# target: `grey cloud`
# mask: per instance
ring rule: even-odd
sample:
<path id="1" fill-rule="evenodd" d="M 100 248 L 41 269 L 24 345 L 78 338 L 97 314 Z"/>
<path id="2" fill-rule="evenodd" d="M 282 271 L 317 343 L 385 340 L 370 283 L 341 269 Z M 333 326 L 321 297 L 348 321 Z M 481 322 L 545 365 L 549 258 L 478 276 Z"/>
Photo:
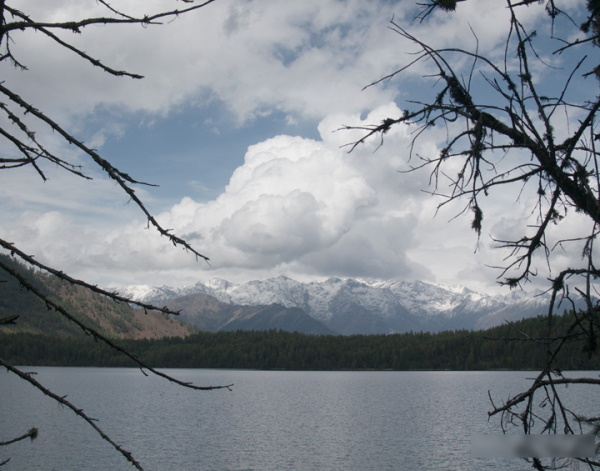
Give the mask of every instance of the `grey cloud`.
<path id="1" fill-rule="evenodd" d="M 221 226 L 221 232 L 225 242 L 240 251 L 271 256 L 277 254 L 278 262 L 289 261 L 320 246 L 322 242 L 321 227 L 322 223 L 317 214 L 320 206 L 314 196 L 309 193 L 296 190 L 286 195 L 270 195 L 264 194 L 252 201 L 247 202 L 230 217 L 224 220 Z"/>

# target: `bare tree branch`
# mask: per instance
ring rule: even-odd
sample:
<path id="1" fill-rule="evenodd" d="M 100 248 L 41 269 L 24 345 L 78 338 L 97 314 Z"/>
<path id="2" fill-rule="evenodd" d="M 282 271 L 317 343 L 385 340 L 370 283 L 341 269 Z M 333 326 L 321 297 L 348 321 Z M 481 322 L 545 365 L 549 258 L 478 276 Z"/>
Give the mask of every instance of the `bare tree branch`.
<path id="1" fill-rule="evenodd" d="M 563 400 L 559 385 L 600 387 L 600 378 L 564 378 L 560 370 L 559 354 L 566 344 L 579 343 L 583 355 L 597 355 L 600 320 L 598 279 L 600 275 L 594 260 L 594 244 L 600 225 L 600 157 L 595 142 L 600 139 L 596 117 L 600 107 L 596 86 L 590 84 L 589 89 L 577 90 L 591 73 L 583 70 L 593 47 L 599 46 L 600 11 L 595 2 L 587 2 L 589 15 L 580 30 L 589 35 L 585 40 L 575 39 L 580 24 L 557 6 L 558 0 L 544 0 L 551 25 L 550 39 L 563 41 L 564 46 L 549 54 L 577 54 L 567 72 L 550 64 L 538 48 L 538 34 L 526 29 L 519 19 L 523 8 L 537 8 L 537 1 L 527 0 L 513 3 L 509 0 L 506 4 L 510 14 L 503 59 L 490 58 L 481 53 L 476 35 L 475 51 L 447 46 L 433 48 L 392 19 L 390 27 L 402 40 L 417 47 L 405 64 L 365 88 L 398 79 L 418 66 L 426 67 L 423 78 L 434 81 L 436 88 L 425 101 L 408 101 L 408 108 L 399 116 L 390 116 L 377 123 L 341 127 L 340 130 L 362 131 L 358 139 L 346 145 L 351 152 L 363 144 L 374 142 L 379 149 L 387 134 L 394 126 L 407 126 L 413 133 L 407 160 L 410 172 L 429 169 L 429 193 L 442 199 L 437 208 L 458 200 L 465 200 L 459 214 L 471 213 L 473 230 L 481 234 L 484 215 L 481 200 L 500 188 L 518 187 L 518 197 L 525 192 L 532 206 L 530 216 L 521 236 L 513 239 L 491 238 L 507 255 L 500 269 L 499 282 L 515 289 L 538 275 L 538 262 L 544 261 L 549 274 L 550 298 L 546 336 L 534 336 L 521 332 L 519 337 L 502 339 L 539 343 L 546 348 L 547 363 L 528 389 L 498 406 L 494 404 L 490 416 L 500 414 L 503 432 L 508 425 L 516 425 L 525 433 L 575 433 L 576 425 L 584 424 Z M 444 125 L 447 137 L 436 156 L 419 156 L 418 165 L 412 162 L 416 140 L 427 137 L 427 130 Z M 562 269 L 556 277 L 552 275 L 555 252 L 567 246 L 582 246 L 580 265 Z M 423 22 L 435 12 L 452 12 L 458 7 L 455 0 L 433 0 L 419 4 L 423 9 L 416 19 Z M 590 224 L 578 225 L 578 236 L 555 239 L 552 227 L 570 222 L 572 213 L 584 215 Z M 561 303 L 571 309 L 575 320 L 565 330 L 557 332 L 552 328 L 553 314 Z M 560 20 L 567 23 L 565 39 L 557 38 L 554 24 Z M 550 469 L 539 458 L 530 461 L 537 470 Z M 592 469 L 600 466 L 594 459 L 580 459 Z M 600 78 L 600 65 L 591 72 Z M 594 428 L 599 438 L 600 427 L 588 421 Z M 449 191 L 441 191 L 442 182 L 448 185 Z"/>
<path id="2" fill-rule="evenodd" d="M 41 384 L 30 375 L 25 373 L 11 365 L 0 357 L 0 366 L 4 367 L 9 371 L 15 374 L 25 381 L 29 383 L 44 394 L 71 410 L 78 416 L 86 422 L 106 441 L 117 451 L 123 456 L 137 469 L 143 471 L 143 468 L 138 461 L 134 458 L 132 454 L 124 449 L 110 438 L 97 424 L 97 420 L 88 416 L 82 409 L 78 408 L 64 397 L 59 396 Z"/>
<path id="3" fill-rule="evenodd" d="M 0 139 L 4 140 L 10 150 L 0 157 L 0 169 L 19 169 L 30 165 L 43 180 L 47 179 L 44 164 L 50 163 L 65 171 L 85 179 L 91 179 L 78 164 L 74 164 L 58 154 L 33 132 L 41 125 L 48 127 L 68 144 L 73 145 L 99 167 L 133 201 L 147 218 L 148 224 L 174 245 L 194 254 L 196 258 L 208 262 L 209 258 L 195 249 L 186 241 L 160 225 L 135 192 L 134 185 L 150 185 L 139 181 L 114 166 L 72 133 L 60 126 L 57 121 L 16 93 L 4 82 L 0 82 L 0 94 L 5 100 L 0 102 L 0 114 L 3 118 L 0 124 Z M 104 10 L 99 16 L 61 21 L 40 21 L 12 6 L 8 0 L 0 0 L 0 61 L 13 66 L 24 73 L 28 73 L 26 62 L 14 56 L 12 48 L 13 33 L 27 31 L 39 33 L 43 38 L 76 55 L 89 64 L 111 75 L 140 79 L 141 75 L 114 68 L 65 39 L 65 33 L 83 33 L 89 26 L 126 25 L 158 25 L 211 4 L 216 0 L 207 0 L 197 3 L 193 0 L 181 0 L 185 6 L 141 15 L 137 13 L 130 14 L 115 7 L 105 0 L 97 0 L 97 4 Z M 149 372 L 181 386 L 197 390 L 231 389 L 232 385 L 216 386 L 199 386 L 185 382 L 154 369 L 110 339 L 77 318 L 74 314 L 40 290 L 25 275 L 0 261 L 0 266 L 26 290 L 45 303 L 49 312 L 67 319 L 87 335 L 124 355 L 135 363 L 146 376 Z M 18 241 L 11 243 L 0 238 L 0 248 L 9 252 L 28 264 L 65 282 L 85 289 L 116 301 L 133 304 L 146 310 L 154 310 L 169 314 L 178 313 L 165 307 L 160 308 L 146 303 L 136 302 L 76 278 L 37 261 L 33 255 L 29 255 L 18 248 Z M 127 451 L 117 444 L 98 427 L 95 421 L 71 403 L 46 388 L 27 374 L 0 359 L 0 365 L 29 383 L 54 400 L 72 410 L 108 442 L 137 469 L 142 469 L 140 463 Z M 37 431 L 31 430 L 27 434 L 0 444 L 7 445 L 28 438 L 35 438 Z M 0 318 L 0 325 L 14 324 L 19 316 L 13 315 Z M 8 463 L 8 459 L 1 462 L 0 467 Z"/>
<path id="4" fill-rule="evenodd" d="M 28 113 L 34 116 L 46 124 L 54 131 L 61 135 L 68 142 L 76 146 L 93 159 L 94 162 L 103 169 L 110 178 L 116 181 L 123 191 L 131 198 L 147 217 L 148 223 L 154 227 L 162 235 L 168 238 L 174 246 L 181 246 L 192 253 L 198 258 L 204 259 L 207 263 L 210 259 L 193 248 L 189 243 L 166 230 L 159 224 L 151 213 L 146 208 L 144 204 L 139 198 L 130 184 L 140 184 L 141 182 L 135 180 L 127 174 L 112 166 L 108 161 L 104 159 L 94 150 L 88 147 L 82 142 L 78 140 L 52 120 L 24 100 L 19 96 L 0 84 L 0 93 L 6 95 L 9 99 L 23 108 Z"/>

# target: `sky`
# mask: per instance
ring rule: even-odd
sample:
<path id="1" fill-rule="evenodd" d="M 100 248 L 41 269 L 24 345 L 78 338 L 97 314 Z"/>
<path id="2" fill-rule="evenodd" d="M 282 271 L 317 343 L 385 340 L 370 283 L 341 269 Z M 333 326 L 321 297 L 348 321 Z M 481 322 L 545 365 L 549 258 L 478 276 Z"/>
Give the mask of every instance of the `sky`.
<path id="1" fill-rule="evenodd" d="M 46 164 L 47 182 L 28 167 L 3 171 L 0 175 L 0 193 L 3 203 L 0 237 L 35 255 L 38 260 L 92 283 L 111 287 L 135 284 L 180 286 L 219 277 L 238 282 L 284 275 L 302 281 L 321 280 L 331 276 L 416 281 L 465 286 L 481 291 L 502 292 L 496 281 L 505 256 L 492 239 L 521 233 L 531 217 L 531 196 L 517 188 L 494 193 L 483 202 L 485 217 L 480 239 L 472 229 L 469 215 L 460 215 L 465 202 L 437 208 L 442 199 L 429 194 L 429 171 L 407 172 L 414 128 L 396 127 L 386 134 L 383 147 L 376 138 L 348 153 L 347 145 L 362 136 L 356 131 L 340 130 L 341 126 L 370 124 L 401 113 L 408 100 L 431 96 L 436 80 L 424 79 L 420 66 L 390 81 L 363 88 L 410 61 L 413 48 L 389 28 L 391 18 L 433 46 L 454 45 L 502 58 L 508 13 L 503 2 L 487 0 L 460 2 L 456 15 L 435 14 L 423 23 L 413 20 L 418 11 L 412 1 L 316 0 L 289 2 L 273 0 L 220 0 L 160 26 L 119 25 L 86 27 L 82 34 L 62 33 L 63 37 L 111 67 L 143 75 L 143 80 L 111 76 L 34 32 L 14 32 L 11 51 L 28 68 L 25 72 L 0 62 L 3 82 L 135 179 L 160 186 L 136 186 L 136 192 L 161 223 L 211 259 L 209 264 L 198 260 L 148 228 L 143 214 L 90 160 L 41 126 L 37 135 L 95 179 L 88 181 Z M 11 3 L 37 20 L 54 21 L 99 16 L 101 7 L 96 1 L 44 0 L 16 0 Z M 415 153 L 434 156 L 443 144 L 446 134 L 440 127 L 424 135 L 416 142 Z M 150 12 L 184 4 L 165 0 L 111 2 L 124 11 L 138 14 L 140 3 Z M 522 21 L 530 28 L 549 28 L 542 8 L 523 9 Z M 528 289 L 546 284 L 544 261 L 539 259 L 540 277 Z M 565 251 L 553 269 L 568 265 L 574 255 Z M 569 230 L 578 230 L 587 223 L 575 214 Z M 581 3 L 573 0 L 563 4 L 576 13 Z M 1 142 L 1 152 L 10 152 L 6 142 Z M 547 59 L 560 66 L 560 57 Z"/>

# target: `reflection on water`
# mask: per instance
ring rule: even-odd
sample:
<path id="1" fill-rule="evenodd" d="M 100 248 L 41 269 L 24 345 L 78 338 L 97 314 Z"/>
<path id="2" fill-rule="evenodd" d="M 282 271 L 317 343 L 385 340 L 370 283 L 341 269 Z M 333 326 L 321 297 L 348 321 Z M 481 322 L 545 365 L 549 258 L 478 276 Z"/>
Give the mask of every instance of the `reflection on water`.
<path id="1" fill-rule="evenodd" d="M 415 469 L 442 470 L 523 469 L 529 466 L 519 459 L 494 459 L 472 458 L 470 451 L 471 434 L 499 432 L 497 419 L 486 420 L 489 408 L 488 389 L 499 402 L 527 388 L 532 373 L 522 372 L 289 372 L 221 370 L 169 370 L 178 378 L 201 385 L 234 384 L 233 390 L 195 391 L 184 389 L 159 378 L 145 376 L 135 369 L 65 368 L 37 368 L 38 380 L 85 410 L 88 415 L 100 419 L 99 426 L 150 470 L 382 470 Z M 22 442 L 0 450 L 0 460 L 11 457 L 7 470 L 132 469 L 130 465 L 81 420 L 11 374 L 0 375 L 0 406 L 1 440 L 25 433 L 33 425 L 40 429 L 39 438 L 32 443 Z M 591 409 L 594 401 L 584 396 L 576 399 L 580 403 L 588 400 Z"/>

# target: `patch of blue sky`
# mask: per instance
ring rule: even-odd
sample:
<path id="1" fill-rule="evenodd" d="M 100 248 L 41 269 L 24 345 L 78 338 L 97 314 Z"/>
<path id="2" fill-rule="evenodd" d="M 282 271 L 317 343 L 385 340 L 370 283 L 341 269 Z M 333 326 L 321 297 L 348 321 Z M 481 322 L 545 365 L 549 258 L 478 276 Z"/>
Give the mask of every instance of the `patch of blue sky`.
<path id="1" fill-rule="evenodd" d="M 287 114 L 275 110 L 257 115 L 254 119 L 238 125 L 234 117 L 219 101 L 201 105 L 187 104 L 165 116 L 139 112 L 127 114 L 106 110 L 99 110 L 87 119 L 87 134 L 92 135 L 103 127 L 110 129 L 106 124 L 114 121 L 119 132 L 107 132 L 104 136 L 104 144 L 99 148 L 101 155 L 121 170 L 129 174 L 136 180 L 158 185 L 154 188 L 146 188 L 151 198 L 150 209 L 161 211 L 180 201 L 183 197 L 188 196 L 199 202 L 215 199 L 224 190 L 234 170 L 242 164 L 248 147 L 280 134 L 298 135 L 318 139 L 317 122 L 298 119 L 290 120 Z"/>

